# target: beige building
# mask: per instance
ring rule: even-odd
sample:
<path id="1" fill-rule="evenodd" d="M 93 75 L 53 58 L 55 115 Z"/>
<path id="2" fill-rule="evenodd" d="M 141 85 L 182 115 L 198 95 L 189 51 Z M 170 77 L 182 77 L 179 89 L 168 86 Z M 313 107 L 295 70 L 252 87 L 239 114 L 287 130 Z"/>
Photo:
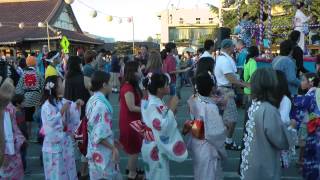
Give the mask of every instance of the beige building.
<path id="1" fill-rule="evenodd" d="M 214 29 L 218 27 L 219 20 L 217 16 L 212 13 L 209 8 L 204 8 L 182 9 L 176 9 L 172 8 L 174 9 L 169 9 L 162 12 L 158 15 L 161 21 L 161 43 L 162 45 L 168 42 L 174 42 L 180 47 L 193 47 L 197 48 L 197 47 L 201 46 L 204 40 L 211 37 L 213 33 Z"/>

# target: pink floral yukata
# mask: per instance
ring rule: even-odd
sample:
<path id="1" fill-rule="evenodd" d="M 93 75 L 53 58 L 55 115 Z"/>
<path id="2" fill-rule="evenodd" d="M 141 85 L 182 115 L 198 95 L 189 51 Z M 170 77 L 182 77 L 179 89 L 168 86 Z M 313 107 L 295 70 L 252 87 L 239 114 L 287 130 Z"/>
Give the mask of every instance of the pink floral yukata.
<path id="1" fill-rule="evenodd" d="M 15 116 L 16 112 L 16 111 L 15 107 L 11 104 L 9 104 L 6 108 L 4 114 L 4 122 L 9 121 L 7 120 L 11 121 L 11 125 L 10 123 L 5 123 L 5 131 L 8 129 L 12 129 L 12 131 L 8 133 L 9 132 L 5 132 L 6 135 L 5 140 L 5 154 L 4 156 L 5 160 L 8 164 L 5 168 L 3 165 L 0 169 L 0 179 L 3 180 L 23 180 L 24 176 L 24 172 L 20 153 L 20 149 L 24 142 L 25 142 L 25 138 L 22 134 L 17 125 Z M 12 127 L 8 127 L 8 125 L 10 126 Z"/>
<path id="2" fill-rule="evenodd" d="M 77 108 L 75 103 L 63 99 L 57 102 L 55 106 L 47 101 L 44 103 L 41 109 L 41 115 L 43 126 L 45 136 L 42 149 L 43 155 L 43 163 L 45 175 L 46 180 L 77 180 L 77 174 L 74 153 L 74 147 L 73 145 L 74 141 L 71 136 L 80 123 L 80 112 Z M 61 115 L 60 111 L 65 103 L 71 103 L 70 111 L 64 113 L 64 115 Z M 63 121 L 65 122 L 65 126 L 63 125 Z"/>

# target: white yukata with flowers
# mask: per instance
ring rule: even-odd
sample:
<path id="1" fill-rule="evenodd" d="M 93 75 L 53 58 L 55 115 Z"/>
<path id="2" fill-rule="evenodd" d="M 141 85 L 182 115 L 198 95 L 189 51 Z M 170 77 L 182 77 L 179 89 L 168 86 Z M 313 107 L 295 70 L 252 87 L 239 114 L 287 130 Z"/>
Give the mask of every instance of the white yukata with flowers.
<path id="1" fill-rule="evenodd" d="M 199 139 L 195 137 L 190 132 L 188 135 L 188 142 L 187 146 L 193 161 L 194 177 L 195 180 L 223 180 L 223 174 L 221 162 L 226 159 L 227 154 L 225 148 L 224 143 L 226 136 L 225 127 L 221 116 L 220 116 L 218 108 L 212 98 L 204 97 L 199 95 L 195 95 L 190 98 L 188 102 L 190 109 L 190 115 L 193 120 L 202 120 L 204 125 L 204 139 Z"/>
<path id="2" fill-rule="evenodd" d="M 114 145 L 114 135 L 112 131 L 112 118 L 113 110 L 111 105 L 104 95 L 100 92 L 96 92 L 89 100 L 87 104 L 86 111 L 86 115 L 88 119 L 88 143 L 87 156 L 89 164 L 89 172 L 91 180 L 98 180 L 105 179 L 110 180 L 119 179 L 119 168 L 112 160 L 112 150 L 99 143 L 103 140 L 107 140 L 110 144 Z"/>
<path id="3" fill-rule="evenodd" d="M 55 101 L 56 105 L 52 105 L 48 100 L 43 104 L 41 110 L 42 126 L 44 135 L 45 135 L 42 149 L 43 157 L 43 162 L 46 180 L 74 180 L 78 179 L 77 174 L 74 153 L 74 141 L 72 136 L 76 129 L 79 125 L 80 121 L 80 111 L 77 107 L 76 103 L 63 99 L 60 101 Z M 66 112 L 62 115 L 60 112 L 62 108 L 65 103 L 71 103 L 70 110 Z"/>
<path id="4" fill-rule="evenodd" d="M 149 100 L 143 102 L 142 114 L 143 120 L 147 127 L 151 128 L 155 141 L 149 141 L 144 139 L 142 146 L 142 157 L 145 165 L 146 179 L 155 180 L 170 180 L 170 175 L 169 160 L 181 162 L 187 159 L 188 155 L 185 144 L 179 131 L 173 112 L 165 105 L 161 99 L 153 95 L 149 95 Z"/>

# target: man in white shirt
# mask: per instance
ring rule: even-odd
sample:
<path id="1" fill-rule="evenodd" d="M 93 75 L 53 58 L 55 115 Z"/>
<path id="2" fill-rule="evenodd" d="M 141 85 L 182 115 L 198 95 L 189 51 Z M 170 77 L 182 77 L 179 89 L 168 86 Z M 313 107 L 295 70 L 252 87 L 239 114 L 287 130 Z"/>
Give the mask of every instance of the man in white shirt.
<path id="1" fill-rule="evenodd" d="M 237 120 L 237 107 L 235 101 L 235 94 L 233 86 L 244 87 L 248 87 L 249 85 L 241 81 L 237 73 L 237 68 L 235 62 L 230 55 L 234 52 L 235 45 L 231 39 L 224 39 L 221 44 L 221 55 L 217 57 L 215 66 L 214 71 L 215 76 L 217 81 L 218 89 L 224 97 L 226 105 L 224 106 L 223 119 L 227 127 L 226 149 L 233 150 L 241 150 L 241 147 L 236 145 L 236 143 L 232 139 L 233 134 Z"/>
<path id="2" fill-rule="evenodd" d="M 214 59 L 212 55 L 213 50 L 214 52 L 214 41 L 209 39 L 208 41 L 207 39 L 204 43 L 204 47 L 205 51 L 204 52 L 201 56 L 200 59 L 205 57 L 209 57 L 212 58 L 213 61 Z"/>

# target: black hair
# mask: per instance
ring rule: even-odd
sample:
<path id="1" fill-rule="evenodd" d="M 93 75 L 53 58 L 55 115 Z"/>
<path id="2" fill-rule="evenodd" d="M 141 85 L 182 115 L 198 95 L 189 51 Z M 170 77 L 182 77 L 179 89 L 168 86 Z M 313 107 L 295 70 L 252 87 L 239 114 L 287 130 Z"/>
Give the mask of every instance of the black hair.
<path id="1" fill-rule="evenodd" d="M 312 82 L 313 83 L 313 87 L 318 87 L 319 83 L 320 79 L 319 81 L 319 76 L 315 73 L 307 73 L 303 75 L 307 78 L 308 82 Z"/>
<path id="2" fill-rule="evenodd" d="M 140 48 L 145 47 L 148 51 L 149 49 L 147 45 L 146 45 L 141 45 Z"/>
<path id="3" fill-rule="evenodd" d="M 204 48 L 207 52 L 208 51 L 212 48 L 210 47 L 214 47 L 214 41 L 210 39 L 206 40 L 205 40 L 204 44 Z"/>
<path id="4" fill-rule="evenodd" d="M 142 92 L 139 86 L 139 83 L 140 79 L 137 79 L 135 73 L 138 72 L 139 66 L 139 62 L 135 61 L 129 61 L 125 63 L 124 72 L 123 83 L 126 82 L 133 86 L 136 93 L 140 94 L 140 96 L 142 96 Z"/>
<path id="5" fill-rule="evenodd" d="M 213 87 L 215 86 L 215 84 L 214 80 L 213 80 L 211 75 L 207 72 L 208 73 L 201 73 L 196 76 L 196 89 L 198 93 L 202 96 L 209 97 L 211 95 Z"/>
<path id="6" fill-rule="evenodd" d="M 99 52 L 99 53 L 106 54 L 108 52 L 104 49 L 100 49 Z"/>
<path id="7" fill-rule="evenodd" d="M 305 6 L 304 2 L 300 2 L 296 4 L 296 8 L 299 9 L 300 9 Z"/>
<path id="8" fill-rule="evenodd" d="M 173 49 L 177 48 L 176 47 L 176 44 L 172 42 L 170 42 L 165 45 L 165 49 L 167 53 L 171 53 Z"/>
<path id="9" fill-rule="evenodd" d="M 197 64 L 196 75 L 203 73 L 208 73 L 208 71 L 212 72 L 214 67 L 214 62 L 211 57 L 204 57 L 200 58 L 200 59 Z"/>
<path id="10" fill-rule="evenodd" d="M 248 62 L 250 58 L 254 58 L 259 56 L 259 51 L 258 47 L 254 46 L 252 46 L 248 48 L 248 53 L 246 58 L 246 62 L 244 63 L 248 63 Z"/>
<path id="11" fill-rule="evenodd" d="M 59 51 L 50 51 L 47 56 L 48 59 L 50 59 L 55 56 L 58 52 Z"/>
<path id="12" fill-rule="evenodd" d="M 250 14 L 248 12 L 244 12 L 242 16 L 243 18 L 248 15 Z"/>
<path id="13" fill-rule="evenodd" d="M 27 67 L 26 60 L 25 58 L 20 58 L 19 63 L 19 67 L 23 69 L 25 69 Z"/>
<path id="14" fill-rule="evenodd" d="M 161 58 L 162 60 L 166 59 L 167 55 L 167 53 L 166 49 L 164 49 L 160 52 Z"/>
<path id="15" fill-rule="evenodd" d="M 57 100 L 58 96 L 56 89 L 57 91 L 58 79 L 61 77 L 54 75 L 52 76 L 50 76 L 46 78 L 44 86 L 45 86 L 43 96 L 43 103 L 47 100 L 48 100 L 50 104 L 54 106 L 56 105 L 55 100 L 56 98 Z M 46 88 L 46 87 L 48 83 L 52 83 L 53 85 L 54 86 L 49 89 L 51 90 L 47 89 Z"/>
<path id="16" fill-rule="evenodd" d="M 279 103 L 278 99 L 276 95 L 276 90 L 278 83 L 276 71 L 270 68 L 261 68 L 256 70 L 251 79 L 251 88 L 252 98 L 258 101 L 267 102 L 278 108 L 279 107 Z"/>
<path id="17" fill-rule="evenodd" d="M 291 52 L 293 48 L 294 43 L 290 40 L 285 40 L 281 42 L 280 45 L 280 55 L 283 56 L 288 56 Z"/>
<path id="18" fill-rule="evenodd" d="M 197 50 L 197 54 L 201 54 L 204 53 L 204 48 L 200 48 Z"/>
<path id="19" fill-rule="evenodd" d="M 108 84 L 109 83 L 110 75 L 107 73 L 103 71 L 98 71 L 94 72 L 91 78 L 91 82 L 92 86 L 91 87 L 91 91 L 95 92 L 100 90 L 103 86 L 104 83 Z"/>
<path id="20" fill-rule="evenodd" d="M 277 94 L 278 101 L 279 105 L 281 101 L 283 97 L 283 96 L 287 96 L 289 99 L 291 96 L 288 86 L 288 82 L 286 76 L 282 71 L 278 70 L 276 71 L 278 83 L 277 84 L 277 92 L 276 90 Z"/>
<path id="21" fill-rule="evenodd" d="M 148 77 L 143 80 L 143 86 L 148 90 L 150 94 L 156 96 L 159 88 L 164 88 L 167 84 L 168 86 L 169 81 L 168 77 L 164 74 L 160 73 L 155 73 L 151 76 L 150 80 Z"/>
<path id="22" fill-rule="evenodd" d="M 300 38 L 300 34 L 301 34 L 299 31 L 295 30 L 291 32 L 289 36 L 289 40 L 290 40 L 296 43 L 299 39 Z"/>
<path id="23" fill-rule="evenodd" d="M 70 56 L 67 63 L 67 71 L 66 78 L 70 78 L 76 75 L 82 74 L 81 65 L 80 67 L 81 61 L 80 57 L 76 56 Z"/>
<path id="24" fill-rule="evenodd" d="M 18 106 L 16 105 L 20 104 L 20 106 L 23 102 L 25 98 L 24 99 L 24 95 L 20 94 L 15 94 L 12 99 L 11 101 L 14 106 Z"/>

